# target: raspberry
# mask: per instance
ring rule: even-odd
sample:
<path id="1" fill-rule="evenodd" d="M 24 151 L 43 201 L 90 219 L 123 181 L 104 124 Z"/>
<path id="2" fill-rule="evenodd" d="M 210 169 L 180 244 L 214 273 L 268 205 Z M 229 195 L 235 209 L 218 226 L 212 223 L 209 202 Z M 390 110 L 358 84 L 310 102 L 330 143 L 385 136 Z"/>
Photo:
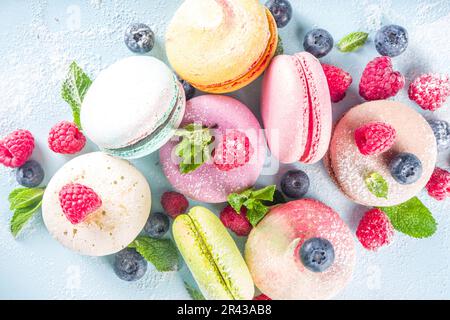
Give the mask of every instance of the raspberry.
<path id="1" fill-rule="evenodd" d="M 364 125 L 356 129 L 354 134 L 355 142 L 361 154 L 366 155 L 376 155 L 384 152 L 391 148 L 395 141 L 396 137 L 396 131 L 393 127 L 388 124 L 380 122 L 372 122 Z"/>
<path id="2" fill-rule="evenodd" d="M 228 171 L 242 166 L 249 162 L 250 158 L 253 153 L 253 149 L 250 143 L 249 138 L 242 132 L 237 130 L 231 129 L 233 130 L 227 130 L 225 134 L 222 137 L 222 141 L 219 142 L 217 146 L 213 152 L 214 163 L 217 168 L 222 171 Z"/>
<path id="3" fill-rule="evenodd" d="M 246 216 L 247 211 L 245 207 L 242 207 L 240 213 L 237 213 L 232 207 L 228 205 L 221 211 L 220 215 L 220 219 L 224 225 L 232 231 L 239 236 L 246 236 L 251 232 L 252 227 Z"/>
<path id="4" fill-rule="evenodd" d="M 185 196 L 177 192 L 171 192 L 173 191 L 169 192 L 165 192 L 162 196 L 161 199 L 161 203 L 163 208 L 168 215 L 174 219 L 179 215 L 185 213 L 189 205 L 189 203 Z"/>
<path id="5" fill-rule="evenodd" d="M 33 152 L 35 146 L 34 139 L 32 135 L 29 131 L 25 130 L 16 130 L 10 134 L 0 141 L 0 163 L 7 167 L 16 168 L 21 166 L 29 159 Z"/>
<path id="6" fill-rule="evenodd" d="M 273 300 L 264 294 L 261 294 L 253 298 L 253 300 Z"/>
<path id="7" fill-rule="evenodd" d="M 57 153 L 64 154 L 74 154 L 82 150 L 86 143 L 86 139 L 85 137 L 75 124 L 67 121 L 62 121 L 56 125 L 51 129 L 49 134 L 48 141 L 49 148 L 53 151 Z"/>
<path id="8" fill-rule="evenodd" d="M 367 100 L 382 100 L 396 95 L 400 89 L 402 89 L 405 83 L 405 80 L 403 76 L 400 72 L 394 72 L 391 60 L 391 58 L 387 56 L 378 57 L 368 63 L 363 73 L 359 86 L 359 92 L 362 97 Z"/>
<path id="9" fill-rule="evenodd" d="M 372 209 L 365 213 L 363 217 L 360 221 L 356 232 L 356 236 L 364 247 L 369 250 L 375 251 L 381 247 L 381 246 L 388 245 L 392 240 L 394 233 L 393 227 L 388 217 L 381 210 L 377 209 Z"/>
<path id="10" fill-rule="evenodd" d="M 88 187 L 78 183 L 71 183 L 66 185 L 60 190 L 59 195 L 59 199 L 61 207 L 68 220 L 73 224 L 77 224 L 83 221 L 87 216 L 95 211 L 101 207 L 102 203 L 100 197 L 96 194 L 94 190 Z"/>
<path id="11" fill-rule="evenodd" d="M 352 82 L 352 78 L 350 74 L 339 68 L 335 66 L 326 64 L 322 64 L 322 67 L 328 82 L 329 89 L 332 102 L 338 102 L 342 100 L 345 96 L 347 90 Z"/>
<path id="12" fill-rule="evenodd" d="M 417 103 L 422 109 L 427 110 L 434 111 L 441 107 L 445 101 L 450 95 L 450 81 L 448 75 L 430 74 L 426 74 L 417 78 L 410 84 L 408 92 L 409 98 Z"/>
<path id="13" fill-rule="evenodd" d="M 426 186 L 429 195 L 439 201 L 445 200 L 450 194 L 450 172 L 440 168 L 436 167 L 431 177 Z"/>

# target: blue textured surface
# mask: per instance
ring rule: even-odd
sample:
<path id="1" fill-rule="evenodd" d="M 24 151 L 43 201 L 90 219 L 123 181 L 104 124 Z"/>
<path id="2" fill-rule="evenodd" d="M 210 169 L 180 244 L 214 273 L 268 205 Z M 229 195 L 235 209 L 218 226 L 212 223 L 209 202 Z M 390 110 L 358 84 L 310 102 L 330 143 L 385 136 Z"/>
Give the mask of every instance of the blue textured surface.
<path id="1" fill-rule="evenodd" d="M 157 43 L 151 54 L 165 60 L 163 43 L 165 27 L 180 1 L 153 0 L 107 1 L 94 0 L 25 1 L 1 0 L 0 6 L 0 137 L 19 127 L 31 130 L 37 139 L 37 149 L 32 157 L 41 162 L 46 172 L 45 183 L 69 157 L 55 155 L 45 146 L 48 129 L 58 121 L 71 118 L 70 109 L 60 97 L 61 82 L 71 61 L 76 60 L 93 78 L 102 69 L 119 58 L 132 55 L 123 43 L 123 33 L 129 22 L 143 22 L 149 24 L 157 34 Z M 16 185 L 12 171 L 1 167 L 0 174 L 0 298 L 69 298 L 104 299 L 189 298 L 183 286 L 183 278 L 192 281 L 185 267 L 180 273 L 158 273 L 150 264 L 146 277 L 135 283 L 126 283 L 116 278 L 111 266 L 111 257 L 99 258 L 81 257 L 63 248 L 48 234 L 39 215 L 30 224 L 17 240 L 13 239 L 9 231 L 10 213 L 6 202 L 7 195 Z M 404 54 L 394 59 L 395 68 L 405 73 L 408 83 L 414 77 L 425 72 L 449 73 L 449 56 L 450 2 L 446 0 L 416 1 L 381 1 L 357 0 L 341 1 L 293 0 L 294 16 L 290 24 L 280 32 L 286 53 L 300 52 L 304 34 L 313 27 L 328 29 L 336 41 L 349 32 L 360 30 L 370 32 L 371 40 L 381 24 L 396 23 L 408 28 L 410 36 L 410 46 Z M 350 298 L 450 298 L 450 200 L 439 202 L 430 199 L 424 191 L 419 196 L 432 211 L 439 224 L 437 233 L 430 239 L 416 240 L 397 233 L 393 244 L 377 253 L 366 252 L 357 242 L 357 266 L 351 283 L 337 298 L 341 299 Z M 311 180 L 311 186 L 308 196 L 316 198 L 334 207 L 354 231 L 365 208 L 351 203 L 333 185 L 321 164 L 312 166 L 296 165 L 282 166 L 277 175 L 260 177 L 260 184 L 276 182 L 288 168 L 298 167 L 307 172 Z M 348 95 L 342 102 L 333 106 L 335 119 L 346 110 L 361 101 L 357 93 L 359 78 L 366 63 L 377 54 L 371 41 L 365 47 L 355 53 L 343 54 L 334 49 L 323 61 L 341 66 L 352 74 L 354 82 Z M 158 165 L 158 155 L 154 154 L 134 162 L 150 181 L 153 193 L 153 210 L 161 210 L 158 199 L 163 191 L 170 188 Z M 260 80 L 231 95 L 248 104 L 258 116 Z M 436 113 L 424 113 L 426 117 L 450 120 L 449 103 Z M 448 151 L 440 155 L 439 166 L 449 169 L 450 156 Z M 417 109 L 407 98 L 405 89 L 394 99 L 402 101 Z M 84 152 L 96 150 L 91 144 Z M 223 206 L 210 206 L 217 212 Z M 239 246 L 243 247 L 244 239 L 238 239 Z"/>

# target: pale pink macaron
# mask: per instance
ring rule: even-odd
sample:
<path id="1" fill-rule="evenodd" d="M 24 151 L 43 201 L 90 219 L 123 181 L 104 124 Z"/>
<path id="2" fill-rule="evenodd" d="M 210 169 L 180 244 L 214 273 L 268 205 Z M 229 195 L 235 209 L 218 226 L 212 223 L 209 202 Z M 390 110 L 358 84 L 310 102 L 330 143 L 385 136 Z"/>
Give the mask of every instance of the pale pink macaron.
<path id="1" fill-rule="evenodd" d="M 206 127 L 214 128 L 213 133 L 217 143 L 220 136 L 233 129 L 243 132 L 248 137 L 252 150 L 249 161 L 242 165 L 228 171 L 222 171 L 211 161 L 204 163 L 196 170 L 185 174 L 181 173 L 179 167 L 179 159 L 173 151 L 180 139 L 175 137 L 160 149 L 160 160 L 164 174 L 175 189 L 192 199 L 203 202 L 212 203 L 226 202 L 230 193 L 243 191 L 253 186 L 262 170 L 266 154 L 266 143 L 259 122 L 248 107 L 234 98 L 218 95 L 204 95 L 192 99 L 187 102 L 186 109 L 180 128 L 192 123 L 200 124 Z"/>
<path id="2" fill-rule="evenodd" d="M 355 264 L 355 251 L 353 237 L 351 231 L 337 213 L 329 207 L 318 201 L 310 199 L 301 199 L 273 207 L 263 220 L 251 231 L 245 247 L 245 259 L 255 283 L 259 290 L 272 299 L 279 300 L 306 299 L 310 300 L 331 298 L 341 291 L 351 278 Z M 300 257 L 300 249 L 305 241 L 311 238 L 322 238 L 328 240 L 334 248 L 334 260 L 328 268 L 321 272 L 312 272 L 304 266 Z"/>
<path id="3" fill-rule="evenodd" d="M 412 108 L 398 102 L 385 100 L 364 103 L 354 107 L 347 112 L 336 125 L 331 142 L 329 152 L 324 162 L 329 171 L 331 176 L 340 189 L 352 200 L 357 203 L 368 206 L 393 206 L 404 202 L 417 195 L 425 186 L 431 176 L 436 163 L 437 149 L 434 135 L 431 128 L 425 119 Z M 357 128 L 372 122 L 381 122 L 392 126 L 396 132 L 396 138 L 391 148 L 383 153 L 369 156 L 361 154 L 355 142 L 354 133 Z M 402 152 L 413 153 L 422 163 L 422 173 L 419 179 L 411 184 L 399 184 L 392 176 L 389 169 L 390 160 L 397 154 Z M 369 190 L 364 179 L 372 173 L 379 173 L 387 183 L 388 191 L 386 198 L 378 197 Z"/>
<path id="4" fill-rule="evenodd" d="M 299 161 L 305 163 L 314 163 L 319 161 L 327 151 L 331 135 L 332 121 L 332 111 L 329 90 L 326 78 L 319 60 L 307 52 L 301 52 L 292 56 L 286 55 L 280 55 L 274 58 L 265 73 L 262 87 L 261 106 L 262 117 L 269 147 L 272 153 L 283 163 L 291 163 Z"/>

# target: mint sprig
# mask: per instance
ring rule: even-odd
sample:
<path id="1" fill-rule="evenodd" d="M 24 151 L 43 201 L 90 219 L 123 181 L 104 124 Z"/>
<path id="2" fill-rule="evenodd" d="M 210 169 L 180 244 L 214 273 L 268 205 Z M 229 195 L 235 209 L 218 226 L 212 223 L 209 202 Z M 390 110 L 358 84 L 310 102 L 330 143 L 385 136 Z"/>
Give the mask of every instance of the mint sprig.
<path id="1" fill-rule="evenodd" d="M 240 193 L 233 193 L 228 196 L 227 200 L 231 207 L 239 214 L 243 205 L 247 210 L 246 214 L 249 221 L 254 227 L 263 219 L 270 209 L 264 203 L 264 201 L 273 201 L 273 197 L 276 189 L 276 185 L 271 185 L 264 188 L 258 190 L 250 189 L 244 191 Z"/>
<path id="2" fill-rule="evenodd" d="M 417 197 L 413 197 L 413 198 L 403 203 L 396 206 L 386 207 L 380 207 L 379 209 L 383 211 L 389 218 L 394 228 L 399 231 L 414 238 L 424 238 L 432 236 L 436 232 L 437 224 L 430 211 Z"/>
<path id="3" fill-rule="evenodd" d="M 280 36 L 278 34 L 278 40 L 276 50 L 274 56 L 281 55 L 284 53 L 283 41 L 282 40 Z"/>
<path id="4" fill-rule="evenodd" d="M 354 32 L 349 34 L 340 40 L 337 45 L 338 49 L 342 52 L 351 52 L 355 51 L 361 47 L 365 44 L 368 38 L 368 33 L 362 32 Z"/>
<path id="5" fill-rule="evenodd" d="M 38 211 L 42 204 L 42 200 L 45 188 L 18 188 L 13 190 L 10 194 L 8 198 L 10 205 L 10 210 L 14 212 L 10 222 L 10 229 L 14 237 L 16 237 L 23 227 L 34 215 Z"/>
<path id="6" fill-rule="evenodd" d="M 63 83 L 61 94 L 63 99 L 69 104 L 72 109 L 73 114 L 74 122 L 80 129 L 82 128 L 80 118 L 80 113 L 81 107 L 84 97 L 92 82 L 85 72 L 79 67 L 75 61 L 70 64 L 69 71 Z"/>
<path id="7" fill-rule="evenodd" d="M 138 236 L 128 247 L 135 248 L 137 252 L 143 256 L 146 260 L 153 264 L 158 271 L 163 272 L 171 271 L 175 271 L 179 269 L 179 261 L 178 252 L 174 243 L 169 239 L 157 239 L 151 238 L 147 236 Z"/>
<path id="8" fill-rule="evenodd" d="M 380 174 L 376 172 L 374 172 L 370 174 L 365 178 L 365 183 L 369 191 L 377 197 L 379 198 L 383 198 L 387 199 L 388 195 L 388 191 L 389 189 L 387 181 Z"/>
<path id="9" fill-rule="evenodd" d="M 188 293 L 193 300 L 206 300 L 202 293 L 198 290 L 190 285 L 186 282 L 184 282 L 185 287 Z"/>
<path id="10" fill-rule="evenodd" d="M 179 166 L 180 171 L 183 175 L 189 173 L 200 167 L 204 163 L 210 159 L 211 155 L 209 146 L 213 141 L 213 136 L 211 135 L 210 128 L 208 128 L 196 123 L 186 125 L 183 129 L 176 130 L 175 135 L 181 137 L 180 141 L 175 148 L 175 154 L 181 158 Z"/>

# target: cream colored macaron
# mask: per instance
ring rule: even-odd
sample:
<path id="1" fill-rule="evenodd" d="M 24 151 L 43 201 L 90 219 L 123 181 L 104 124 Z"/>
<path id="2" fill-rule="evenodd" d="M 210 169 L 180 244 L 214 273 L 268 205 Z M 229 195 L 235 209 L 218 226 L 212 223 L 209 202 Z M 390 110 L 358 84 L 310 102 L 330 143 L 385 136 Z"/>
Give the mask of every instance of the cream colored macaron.
<path id="1" fill-rule="evenodd" d="M 128 161 L 119 159 L 101 152 L 95 152 L 80 156 L 66 163 L 53 177 L 47 187 L 43 199 L 42 209 L 44 222 L 50 234 L 64 246 L 80 254 L 94 256 L 102 256 L 112 254 L 124 248 L 133 241 L 143 228 L 148 218 L 151 207 L 151 191 L 148 183 L 143 175 Z M 77 224 L 72 224 L 63 213 L 59 200 L 59 192 L 63 186 L 70 183 L 79 183 L 90 187 L 99 195 L 102 201 L 102 206 L 96 211 L 92 213 L 83 221 Z"/>

